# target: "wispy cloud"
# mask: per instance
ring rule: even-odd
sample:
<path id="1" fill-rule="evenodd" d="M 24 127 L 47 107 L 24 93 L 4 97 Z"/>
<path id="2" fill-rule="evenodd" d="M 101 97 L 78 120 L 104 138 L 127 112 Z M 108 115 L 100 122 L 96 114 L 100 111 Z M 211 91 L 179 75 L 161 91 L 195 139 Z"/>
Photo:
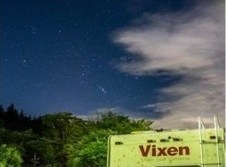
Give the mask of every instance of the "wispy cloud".
<path id="1" fill-rule="evenodd" d="M 133 54 L 133 59 L 129 61 L 118 62 L 117 68 L 123 72 L 133 75 L 146 75 L 150 76 L 160 70 L 165 71 L 170 75 L 181 75 L 184 77 L 177 83 L 160 90 L 161 94 L 173 97 L 180 97 L 154 105 L 147 105 L 146 108 L 150 107 L 158 112 L 164 113 L 162 118 L 157 120 L 154 124 L 155 127 L 167 127 L 176 128 L 188 126 L 193 127 L 194 120 L 196 121 L 198 116 L 209 117 L 216 115 L 220 118 L 220 122 L 224 123 L 225 101 L 225 90 L 224 92 L 225 76 L 224 70 L 225 63 L 224 58 L 225 54 L 224 35 L 224 14 L 223 10 L 224 6 L 221 4 L 212 4 L 208 6 L 204 5 L 200 5 L 198 10 L 192 10 L 185 13 L 161 14 L 153 16 L 147 14 L 140 19 L 145 23 L 138 26 L 129 27 L 120 31 L 115 34 L 114 39 L 116 43 L 122 44 L 127 51 Z"/>

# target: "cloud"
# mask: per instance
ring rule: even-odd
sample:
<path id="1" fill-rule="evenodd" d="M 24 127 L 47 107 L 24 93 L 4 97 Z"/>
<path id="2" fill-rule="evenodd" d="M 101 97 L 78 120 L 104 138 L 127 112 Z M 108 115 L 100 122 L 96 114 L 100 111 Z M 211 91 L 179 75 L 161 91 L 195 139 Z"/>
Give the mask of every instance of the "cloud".
<path id="1" fill-rule="evenodd" d="M 116 67 L 121 71 L 133 75 L 145 75 L 150 76 L 155 74 L 159 71 L 163 71 L 172 76 L 181 75 L 182 79 L 178 82 L 170 86 L 160 90 L 160 94 L 172 97 L 166 101 L 155 104 L 147 104 L 146 108 L 150 107 L 157 112 L 164 113 L 162 118 L 156 120 L 153 126 L 158 127 L 176 128 L 193 127 L 197 127 L 197 117 L 201 116 L 205 118 L 217 115 L 222 123 L 224 122 L 225 112 L 225 93 L 224 89 L 225 79 L 225 67 L 224 18 L 223 4 L 212 3 L 211 5 L 200 5 L 198 9 L 183 13 L 159 14 L 154 16 L 146 14 L 140 20 L 139 25 L 126 28 L 116 33 L 114 37 L 114 42 L 118 44 L 122 44 L 125 50 L 133 55 L 132 60 L 125 60 L 118 63 Z"/>

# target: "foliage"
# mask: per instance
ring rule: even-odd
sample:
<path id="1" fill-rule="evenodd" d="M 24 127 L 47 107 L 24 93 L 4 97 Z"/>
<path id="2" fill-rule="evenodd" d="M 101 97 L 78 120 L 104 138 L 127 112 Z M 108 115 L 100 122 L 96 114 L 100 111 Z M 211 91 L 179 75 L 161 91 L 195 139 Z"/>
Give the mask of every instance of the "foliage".
<path id="1" fill-rule="evenodd" d="M 71 144 L 66 146 L 66 151 L 68 154 L 68 166 L 83 167 L 99 167 L 106 166 L 107 160 L 107 140 L 109 135 L 131 133 L 132 131 L 141 130 L 145 130 L 150 129 L 150 126 L 152 122 L 143 120 L 131 120 L 126 116 L 119 115 L 110 111 L 106 111 L 106 112 L 99 113 L 96 117 L 96 121 L 95 119 L 92 120 L 93 126 L 97 126 L 97 130 L 93 131 L 90 131 L 90 133 L 86 135 L 84 135 L 78 143 L 73 145 Z"/>
<path id="2" fill-rule="evenodd" d="M 33 157 L 33 154 L 36 154 L 39 159 L 40 163 L 44 164 L 44 165 L 48 164 L 52 164 L 56 163 L 56 155 L 54 147 L 54 143 L 49 142 L 51 141 L 44 140 L 40 140 L 41 139 L 37 140 L 32 140 L 27 142 L 25 146 L 27 151 L 27 154 L 30 155 L 29 158 L 30 161 Z"/>
<path id="3" fill-rule="evenodd" d="M 72 114 L 67 112 L 60 112 L 52 114 L 48 114 L 36 118 L 32 118 L 25 115 L 23 111 L 19 112 L 12 104 L 5 111 L 0 104 L 0 145 L 2 145 L 0 149 L 0 167 L 11 164 L 16 167 L 22 163 L 22 159 L 23 157 L 23 162 L 22 166 L 33 166 L 32 160 L 35 154 L 39 159 L 39 163 L 35 165 L 38 166 L 83 167 L 101 167 L 106 166 L 107 156 L 107 141 L 109 135 L 120 134 L 127 134 L 133 131 L 149 130 L 152 122 L 144 119 L 138 120 L 132 120 L 127 116 L 122 115 L 109 111 L 98 113 L 91 120 L 85 120 L 78 118 Z"/>
<path id="4" fill-rule="evenodd" d="M 40 118 L 37 119 L 35 118 L 32 119 L 30 116 L 26 116 L 22 110 L 19 113 L 18 111 L 14 106 L 12 103 L 6 110 L 5 112 L 3 108 L 0 104 L 0 128 L 4 128 L 8 130 L 17 131 L 23 131 L 31 129 L 33 130 L 36 125 L 37 127 L 37 123 L 41 123 L 36 121 L 36 120 L 40 121 Z M 42 128 L 39 126 L 38 124 L 39 128 Z"/>
<path id="5" fill-rule="evenodd" d="M 75 145 L 69 144 L 71 145 L 66 145 L 65 150 L 68 154 L 68 166 L 81 167 L 101 167 L 106 166 L 107 152 L 107 142 L 108 136 L 112 134 L 116 134 L 117 133 L 110 130 L 98 130 L 82 137 L 80 141 Z"/>
<path id="6" fill-rule="evenodd" d="M 132 131 L 145 130 L 149 130 L 152 123 L 151 121 L 145 120 L 144 119 L 140 120 L 132 120 L 127 116 L 120 115 L 111 111 L 103 111 L 105 112 L 98 113 L 96 119 L 97 128 L 98 127 L 101 129 L 110 129 L 114 131 L 116 131 L 120 134 L 128 134 L 132 132 Z M 95 119 L 94 120 L 95 122 Z"/>
<path id="7" fill-rule="evenodd" d="M 79 137 L 83 132 L 84 127 L 84 123 L 81 119 L 77 118 L 70 113 L 64 112 L 58 112 L 60 113 L 52 114 L 48 114 L 42 117 L 42 121 L 44 126 L 44 133 L 43 135 L 54 140 L 58 142 L 65 143 L 71 142 L 74 138 L 72 137 Z"/>
<path id="8" fill-rule="evenodd" d="M 5 166 L 10 167 L 10 166 L 13 167 L 17 167 L 21 166 L 22 160 L 21 154 L 20 153 L 16 148 L 8 146 L 5 144 L 4 144 L 0 146 L 0 167 L 7 167 Z"/>

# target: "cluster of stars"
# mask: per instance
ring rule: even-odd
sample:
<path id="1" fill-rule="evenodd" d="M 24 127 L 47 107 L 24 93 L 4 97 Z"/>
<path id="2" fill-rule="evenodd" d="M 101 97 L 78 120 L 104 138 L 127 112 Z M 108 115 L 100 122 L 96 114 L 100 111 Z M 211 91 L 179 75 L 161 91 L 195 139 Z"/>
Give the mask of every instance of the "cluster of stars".
<path id="1" fill-rule="evenodd" d="M 105 90 L 106 89 L 100 86 L 98 86 L 99 89 L 102 93 L 107 94 L 107 91 Z"/>

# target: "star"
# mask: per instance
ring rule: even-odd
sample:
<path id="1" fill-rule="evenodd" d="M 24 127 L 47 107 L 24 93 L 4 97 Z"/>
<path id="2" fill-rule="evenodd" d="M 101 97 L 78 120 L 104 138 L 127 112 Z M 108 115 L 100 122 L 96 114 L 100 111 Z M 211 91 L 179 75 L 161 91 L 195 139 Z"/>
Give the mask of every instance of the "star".
<path id="1" fill-rule="evenodd" d="M 14 103 L 32 115 L 42 115 L 46 113 L 68 108 L 69 112 L 87 115 L 92 111 L 111 106 L 118 109 L 119 113 L 124 111 L 132 115 L 139 113 L 144 117 L 150 114 L 140 111 L 139 107 L 157 103 L 163 103 L 159 108 L 167 111 L 172 109 L 189 111 L 194 109 L 186 107 L 193 106 L 184 100 L 194 99 L 191 93 L 197 94 L 197 99 L 203 100 L 215 98 L 224 99 L 220 96 L 213 97 L 217 92 L 208 93 L 208 91 L 218 91 L 218 86 L 215 88 L 211 81 L 222 83 L 220 79 L 223 72 L 219 71 L 223 65 L 222 56 L 217 54 L 224 51 L 218 44 L 223 43 L 220 35 L 222 24 L 220 13 L 220 4 L 208 1 L 204 3 L 197 0 L 189 1 L 190 0 L 178 1 L 170 0 L 162 1 L 134 0 L 130 2 L 106 0 L 97 3 L 93 1 L 76 1 L 70 0 L 58 1 L 54 4 L 50 1 L 43 1 L 42 5 L 30 3 L 23 1 L 5 1 L 6 5 L 2 5 L 1 10 L 4 24 L 1 24 L 1 49 L 2 69 L 3 73 L 1 82 L 0 105 L 6 106 L 10 103 Z M 155 115 L 165 119 L 165 113 L 159 112 Z M 198 97 L 203 95 L 209 95 L 204 99 Z M 167 38 L 166 44 L 161 43 Z M 195 38 L 189 38 L 191 33 Z M 206 100 L 202 104 L 209 104 Z M 207 45 L 199 45 L 200 42 L 205 44 Z M 174 57 L 179 59 L 174 62 Z M 210 68 L 204 68 L 207 64 Z M 207 78 L 215 75 L 215 78 Z M 219 84 L 219 90 L 223 89 Z M 215 106 L 207 106 L 211 109 Z M 214 52 L 210 55 L 209 50 Z"/>
<path id="2" fill-rule="evenodd" d="M 107 94 L 107 91 L 105 90 L 106 89 L 100 86 L 98 86 L 99 89 L 102 93 Z"/>
<path id="3" fill-rule="evenodd" d="M 103 87 L 101 90 L 101 91 L 106 94 L 107 93 Z"/>

